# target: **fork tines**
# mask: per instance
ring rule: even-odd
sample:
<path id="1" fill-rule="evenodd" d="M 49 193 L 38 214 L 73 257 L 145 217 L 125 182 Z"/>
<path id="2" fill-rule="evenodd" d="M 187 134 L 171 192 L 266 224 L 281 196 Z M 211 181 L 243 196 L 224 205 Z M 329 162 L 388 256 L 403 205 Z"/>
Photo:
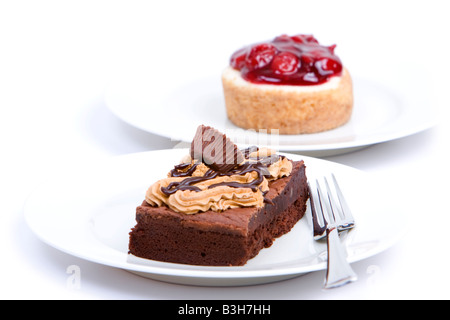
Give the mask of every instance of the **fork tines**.
<path id="1" fill-rule="evenodd" d="M 334 174 L 331 174 L 331 186 L 326 177 L 323 178 L 323 184 L 325 187 L 326 192 L 324 192 L 320 182 L 316 179 L 313 187 L 309 185 L 311 195 L 310 200 L 313 221 L 314 235 L 315 240 L 325 237 L 327 228 L 337 224 L 339 232 L 353 228 L 355 224 L 353 216 Z"/>

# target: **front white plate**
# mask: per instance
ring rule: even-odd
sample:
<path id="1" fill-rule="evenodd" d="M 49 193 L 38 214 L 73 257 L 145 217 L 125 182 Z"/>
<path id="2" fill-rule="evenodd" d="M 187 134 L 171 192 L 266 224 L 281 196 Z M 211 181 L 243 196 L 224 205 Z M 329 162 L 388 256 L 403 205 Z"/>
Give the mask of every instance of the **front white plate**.
<path id="1" fill-rule="evenodd" d="M 271 248 L 264 249 L 243 267 L 207 267 L 167 263 L 137 258 L 128 254 L 128 242 L 130 229 L 135 225 L 135 208 L 143 202 L 145 191 L 153 182 L 164 177 L 187 152 L 184 148 L 140 153 L 117 157 L 107 161 L 72 168 L 69 172 L 42 185 L 29 196 L 24 209 L 26 221 L 35 234 L 46 243 L 65 252 L 90 261 L 127 270 L 154 279 L 183 284 L 221 286 L 233 286 L 266 283 L 296 277 L 303 274 L 325 268 L 326 244 L 313 241 L 309 210 L 304 218 L 287 234 L 276 240 Z M 307 174 L 309 179 L 333 172 L 338 179 L 355 216 L 357 226 L 346 238 L 349 262 L 354 262 L 374 255 L 390 247 L 405 232 L 406 222 L 393 197 L 383 192 L 383 187 L 360 171 L 343 165 L 304 156 L 287 154 L 288 158 L 295 160 L 303 159 L 307 167 Z"/>

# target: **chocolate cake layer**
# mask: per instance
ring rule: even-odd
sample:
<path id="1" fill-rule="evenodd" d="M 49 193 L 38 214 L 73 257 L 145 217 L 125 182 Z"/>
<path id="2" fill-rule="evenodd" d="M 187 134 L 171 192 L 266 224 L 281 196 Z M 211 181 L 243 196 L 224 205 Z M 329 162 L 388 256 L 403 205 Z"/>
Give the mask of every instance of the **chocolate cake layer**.
<path id="1" fill-rule="evenodd" d="M 291 175 L 269 183 L 269 190 L 265 197 L 269 201 L 261 208 L 252 207 L 231 209 L 220 212 L 209 211 L 201 213 L 188 215 L 183 213 L 176 212 L 164 206 L 160 207 L 153 207 L 145 202 L 137 208 L 136 219 L 137 223 L 130 233 L 129 253 L 139 257 L 161 261 L 196 265 L 219 266 L 238 266 L 243 265 L 250 259 L 257 255 L 262 248 L 271 246 L 274 239 L 288 232 L 305 213 L 308 196 L 307 182 L 305 174 L 305 167 L 303 161 L 293 162 L 293 169 Z"/>

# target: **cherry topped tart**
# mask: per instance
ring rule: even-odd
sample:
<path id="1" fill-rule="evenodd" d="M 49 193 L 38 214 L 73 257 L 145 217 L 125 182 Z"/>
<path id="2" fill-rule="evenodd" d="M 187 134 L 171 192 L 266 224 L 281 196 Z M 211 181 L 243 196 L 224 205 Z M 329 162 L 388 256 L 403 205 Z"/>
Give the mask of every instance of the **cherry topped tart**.
<path id="1" fill-rule="evenodd" d="M 231 67 L 240 71 L 243 78 L 253 83 L 264 84 L 301 85 L 315 85 L 323 83 L 327 81 L 334 76 L 341 76 L 343 68 L 340 58 L 333 53 L 337 45 L 327 46 L 323 46 L 311 35 L 297 35 L 293 36 L 281 35 L 269 42 L 259 43 L 247 46 L 237 51 L 231 56 L 230 63 Z"/>
<path id="2" fill-rule="evenodd" d="M 351 77 L 341 60 L 335 53 L 336 45 L 326 46 L 321 45 L 313 35 L 297 35 L 293 36 L 281 35 L 268 42 L 261 42 L 247 46 L 233 53 L 230 59 L 230 63 L 222 74 L 222 79 L 227 116 L 237 126 L 245 129 L 264 130 L 281 134 L 297 134 L 314 133 L 334 129 L 345 124 L 350 120 L 353 108 L 353 90 Z"/>

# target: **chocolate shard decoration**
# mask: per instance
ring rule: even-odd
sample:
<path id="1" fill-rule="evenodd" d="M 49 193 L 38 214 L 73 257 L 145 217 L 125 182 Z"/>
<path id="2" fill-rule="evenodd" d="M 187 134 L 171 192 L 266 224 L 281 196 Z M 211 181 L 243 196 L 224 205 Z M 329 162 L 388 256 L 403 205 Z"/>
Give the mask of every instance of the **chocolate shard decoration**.
<path id="1" fill-rule="evenodd" d="M 211 127 L 203 125 L 199 126 L 191 144 L 191 150 L 190 148 L 191 157 L 204 163 L 213 170 L 223 173 L 230 171 L 238 165 L 244 162 L 244 156 L 242 153 L 234 143 L 222 133 Z"/>

